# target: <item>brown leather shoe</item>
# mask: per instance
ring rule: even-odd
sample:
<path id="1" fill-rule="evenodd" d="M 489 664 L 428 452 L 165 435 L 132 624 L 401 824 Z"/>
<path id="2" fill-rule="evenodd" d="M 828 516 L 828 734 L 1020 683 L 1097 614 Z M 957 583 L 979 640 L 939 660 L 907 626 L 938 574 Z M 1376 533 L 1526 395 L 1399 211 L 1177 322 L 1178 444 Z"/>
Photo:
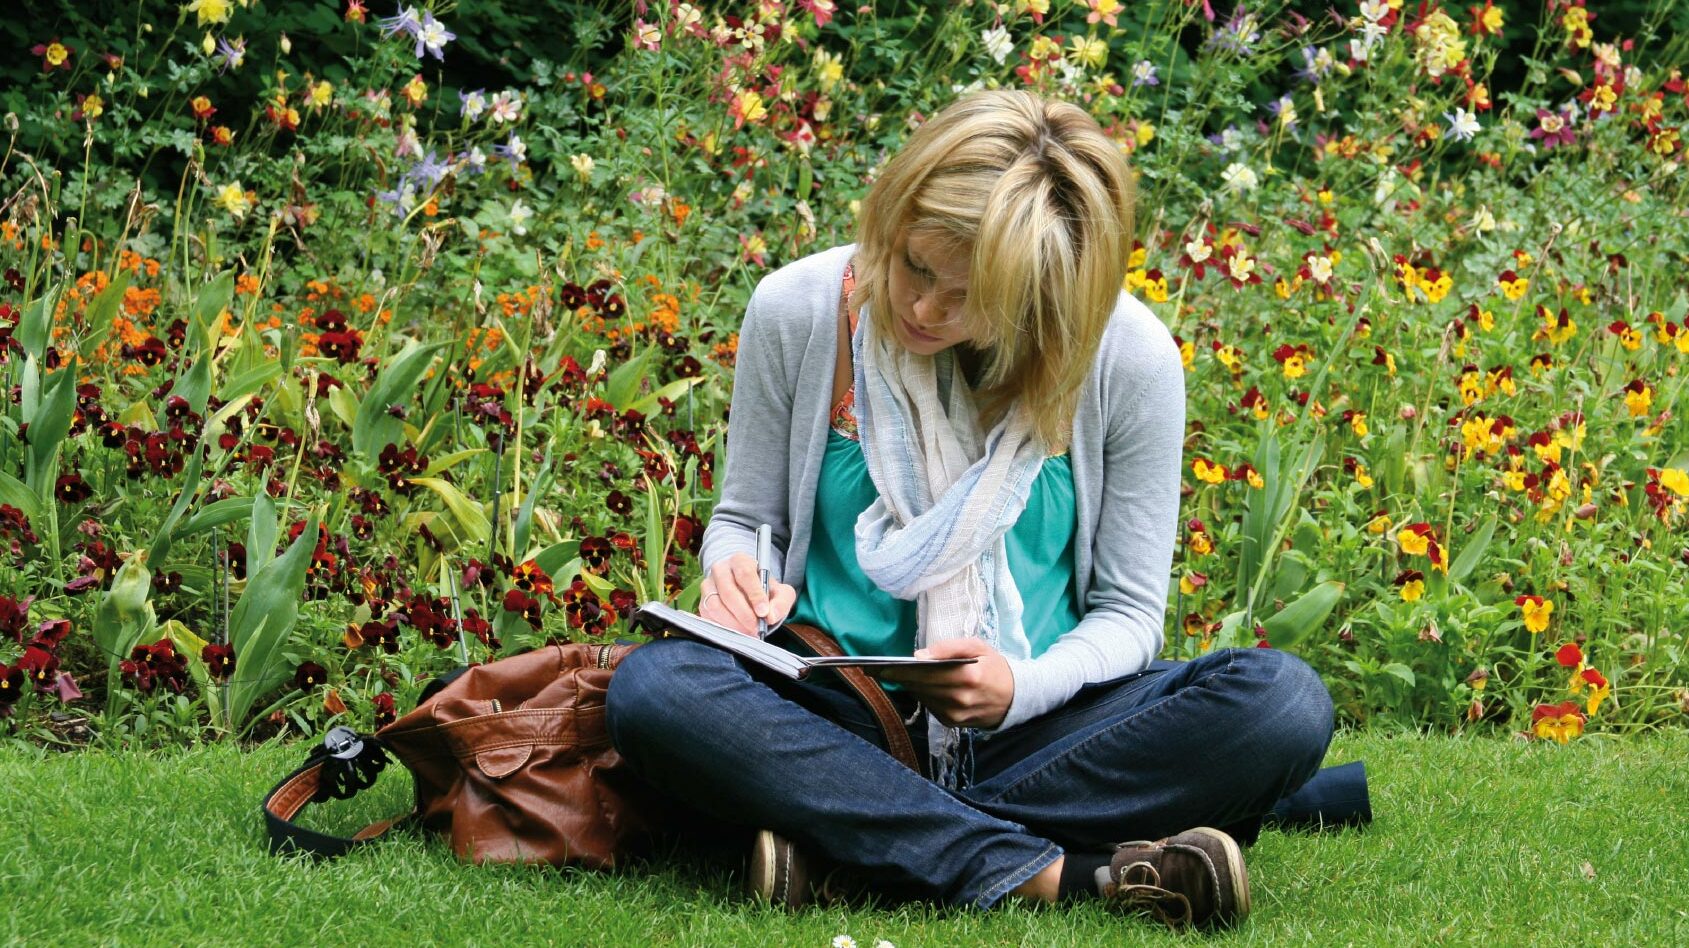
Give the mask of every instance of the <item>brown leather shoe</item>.
<path id="1" fill-rule="evenodd" d="M 1235 925 L 1247 916 L 1250 906 L 1247 874 L 1240 848 L 1227 833 L 1201 826 L 1158 841 L 1139 841 L 1119 844 L 1109 865 L 1097 870 L 1098 889 L 1111 905 L 1125 911 L 1146 912 L 1173 928 Z"/>
<path id="2" fill-rule="evenodd" d="M 775 906 L 791 909 L 798 909 L 811 901 L 811 879 L 808 861 L 790 840 L 770 830 L 764 829 L 757 833 L 752 849 L 747 876 L 748 887 L 756 897 Z"/>

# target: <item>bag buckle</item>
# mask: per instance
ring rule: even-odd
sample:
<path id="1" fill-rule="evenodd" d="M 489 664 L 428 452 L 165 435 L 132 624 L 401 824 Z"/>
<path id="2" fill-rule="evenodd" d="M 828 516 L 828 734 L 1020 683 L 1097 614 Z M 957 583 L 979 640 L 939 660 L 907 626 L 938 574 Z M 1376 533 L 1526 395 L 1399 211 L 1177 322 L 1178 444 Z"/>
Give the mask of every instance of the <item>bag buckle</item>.
<path id="1" fill-rule="evenodd" d="M 323 745 L 327 755 L 344 760 L 356 759 L 363 749 L 363 742 L 356 731 L 346 726 L 335 726 L 324 736 Z"/>

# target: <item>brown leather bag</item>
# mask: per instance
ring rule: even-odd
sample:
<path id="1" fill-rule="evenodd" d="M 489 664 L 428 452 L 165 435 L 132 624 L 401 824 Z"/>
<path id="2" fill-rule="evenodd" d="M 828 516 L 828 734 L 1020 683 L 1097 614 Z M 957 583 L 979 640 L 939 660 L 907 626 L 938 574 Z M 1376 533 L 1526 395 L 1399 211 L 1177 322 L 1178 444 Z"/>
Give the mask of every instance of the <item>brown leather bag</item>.
<path id="1" fill-rule="evenodd" d="M 459 858 L 479 864 L 531 862 L 609 868 L 655 828 L 655 815 L 667 809 L 629 770 L 609 740 L 605 720 L 605 698 L 613 670 L 637 644 L 568 644 L 550 646 L 458 671 L 431 684 L 414 710 L 370 735 L 335 727 L 302 766 L 282 780 L 265 798 L 263 808 L 272 852 L 305 851 L 321 857 L 337 856 L 399 825 L 417 826 L 448 839 Z M 386 761 L 389 750 L 412 772 L 416 801 L 412 812 L 370 825 L 347 839 L 298 826 L 293 820 L 307 803 L 347 798 L 372 785 Z M 899 714 L 878 684 L 858 668 L 837 671 L 869 707 L 886 735 L 890 753 L 918 772 L 921 768 Z M 839 655 L 838 644 L 817 628 L 792 624 L 785 627 L 820 655 Z"/>
<path id="2" fill-rule="evenodd" d="M 414 710 L 367 737 L 336 727 L 306 763 L 274 788 L 263 803 L 273 852 L 301 850 L 334 857 L 400 824 L 415 825 L 449 840 L 458 857 L 470 862 L 576 864 L 592 868 L 611 867 L 627 844 L 650 829 L 646 791 L 624 766 L 606 731 L 604 700 L 614 667 L 637 645 L 553 645 L 470 668 L 430 688 Z M 415 784 L 415 809 L 401 817 L 372 824 L 349 839 L 313 832 L 292 822 L 306 803 L 350 796 L 373 783 L 385 760 L 383 750 L 390 751 L 410 770 Z"/>

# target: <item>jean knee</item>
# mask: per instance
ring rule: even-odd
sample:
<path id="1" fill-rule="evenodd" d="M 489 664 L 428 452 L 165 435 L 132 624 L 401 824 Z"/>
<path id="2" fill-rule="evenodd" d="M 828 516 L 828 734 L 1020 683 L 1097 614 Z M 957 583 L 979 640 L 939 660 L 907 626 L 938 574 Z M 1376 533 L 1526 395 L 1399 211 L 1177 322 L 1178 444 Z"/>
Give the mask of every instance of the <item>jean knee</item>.
<path id="1" fill-rule="evenodd" d="M 1329 746 L 1334 730 L 1334 708 L 1329 691 L 1317 672 L 1300 657 L 1275 649 L 1250 649 L 1248 660 L 1254 667 L 1252 676 L 1261 690 L 1257 698 L 1263 708 L 1270 708 L 1279 757 L 1304 772 L 1296 776 L 1298 783 L 1317 770 Z"/>
<path id="2" fill-rule="evenodd" d="M 627 757 L 633 746 L 683 734 L 697 709 L 694 703 L 680 700 L 679 696 L 697 693 L 701 678 L 733 667 L 732 658 L 720 650 L 686 639 L 655 639 L 629 652 L 615 668 L 605 698 L 606 727 L 613 745 Z"/>

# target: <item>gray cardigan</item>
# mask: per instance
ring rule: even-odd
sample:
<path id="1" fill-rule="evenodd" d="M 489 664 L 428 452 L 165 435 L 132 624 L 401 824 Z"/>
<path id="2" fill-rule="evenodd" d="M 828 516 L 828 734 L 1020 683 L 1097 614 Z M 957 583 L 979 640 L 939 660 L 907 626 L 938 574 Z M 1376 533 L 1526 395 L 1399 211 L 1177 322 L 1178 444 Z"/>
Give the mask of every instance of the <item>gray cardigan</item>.
<path id="1" fill-rule="evenodd" d="M 1075 569 L 1083 619 L 1035 659 L 1011 661 L 1015 695 L 999 731 L 1063 705 L 1084 685 L 1143 671 L 1161 650 L 1171 562 L 1177 527 L 1185 410 L 1183 368 L 1170 332 L 1138 299 L 1122 291 L 1079 401 L 1069 455 L 1076 497 Z M 838 309 L 843 271 L 856 246 L 851 244 L 813 253 L 767 274 L 752 293 L 740 332 L 720 501 L 704 532 L 700 559 L 706 572 L 716 561 L 739 552 L 755 556 L 755 530 L 762 522 L 772 525 L 776 557 L 770 573 L 801 591 L 816 490 L 825 451 L 838 340 Z"/>

